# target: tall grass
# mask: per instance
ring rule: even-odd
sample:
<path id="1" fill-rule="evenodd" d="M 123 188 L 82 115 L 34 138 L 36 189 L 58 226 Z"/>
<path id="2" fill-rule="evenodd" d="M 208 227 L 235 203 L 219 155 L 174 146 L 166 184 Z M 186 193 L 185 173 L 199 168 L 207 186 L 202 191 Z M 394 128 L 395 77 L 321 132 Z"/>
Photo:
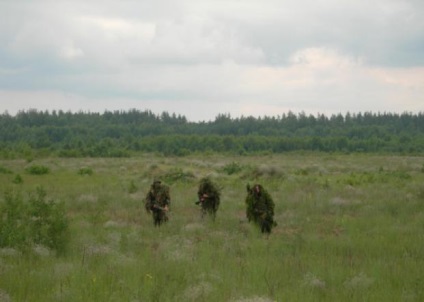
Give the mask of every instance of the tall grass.
<path id="1" fill-rule="evenodd" d="M 365 155 L 289 154 L 246 157 L 201 156 L 170 158 L 148 155 L 136 158 L 118 159 L 55 159 L 35 160 L 30 164 L 49 168 L 49 174 L 37 175 L 25 173 L 28 163 L 24 161 L 1 161 L 0 166 L 11 173 L 0 173 L 0 190 L 21 190 L 22 197 L 31 192 L 38 186 L 44 186 L 47 197 L 64 203 L 69 221 L 70 242 L 66 254 L 59 256 L 47 247 L 38 244 L 24 251 L 12 248 L 0 248 L 0 301 L 262 301 L 422 301 L 424 297 L 422 286 L 424 262 L 423 230 L 424 226 L 423 157 L 388 157 Z M 276 204 L 275 215 L 278 225 L 268 237 L 246 221 L 244 200 L 247 183 L 260 182 L 270 192 Z M 160 228 L 154 227 L 152 219 L 144 210 L 142 201 L 154 176 L 165 176 L 171 188 L 172 203 L 169 222 Z M 213 177 L 222 188 L 222 201 L 215 221 L 200 218 L 200 210 L 195 204 L 198 181 L 206 175 Z M 22 183 L 16 184 L 12 181 L 17 174 L 22 175 Z"/>

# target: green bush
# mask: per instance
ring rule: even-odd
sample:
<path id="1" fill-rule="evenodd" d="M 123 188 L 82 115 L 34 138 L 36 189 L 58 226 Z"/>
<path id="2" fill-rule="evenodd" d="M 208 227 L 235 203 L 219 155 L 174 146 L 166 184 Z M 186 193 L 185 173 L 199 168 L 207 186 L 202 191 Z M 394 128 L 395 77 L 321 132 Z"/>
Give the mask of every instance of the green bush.
<path id="1" fill-rule="evenodd" d="M 81 168 L 78 170 L 78 174 L 81 175 L 91 175 L 93 174 L 93 170 L 90 168 L 89 168 L 83 167 L 85 168 Z"/>
<path id="2" fill-rule="evenodd" d="M 135 184 L 134 180 L 131 180 L 131 181 L 128 188 L 128 193 L 132 194 L 137 192 L 138 191 L 138 187 Z"/>
<path id="3" fill-rule="evenodd" d="M 11 181 L 15 184 L 22 184 L 23 182 L 23 180 L 21 176 L 19 175 L 21 174 L 17 174 L 13 180 Z"/>
<path id="4" fill-rule="evenodd" d="M 241 165 L 240 164 L 236 162 L 232 162 L 224 166 L 222 169 L 226 174 L 230 175 L 235 174 L 241 171 L 242 169 Z"/>
<path id="5" fill-rule="evenodd" d="M 0 213 L 2 214 L 0 217 L 0 247 L 15 247 L 20 248 L 26 246 L 29 240 L 28 235 L 30 231 L 30 228 L 27 222 L 29 221 L 28 212 L 28 206 L 24 203 L 20 194 L 15 194 L 11 190 L 4 193 L 4 201 L 0 205 Z"/>
<path id="6" fill-rule="evenodd" d="M 66 217 L 63 203 L 57 203 L 51 200 L 46 200 L 46 191 L 41 187 L 37 187 L 35 196 L 32 193 L 26 203 L 19 192 L 15 193 L 9 191 L 4 194 L 4 202 L 0 204 L 2 216 L 0 216 L 0 247 L 10 247 L 22 249 L 38 244 L 42 245 L 57 251 L 59 253 L 65 252 L 67 244 L 69 240 L 68 225 L 68 221 Z"/>
<path id="7" fill-rule="evenodd" d="M 5 174 L 12 174 L 12 171 L 9 169 L 5 167 L 1 166 L 0 167 L 0 173 Z"/>
<path id="8" fill-rule="evenodd" d="M 418 188 L 418 191 L 417 196 L 420 200 L 424 200 L 424 186 L 422 186 Z"/>
<path id="9" fill-rule="evenodd" d="M 162 177 L 164 181 L 171 184 L 176 182 L 179 181 L 185 182 L 193 180 L 195 177 L 193 173 L 191 172 L 186 172 L 179 168 L 174 168 L 176 169 L 171 169 L 169 172 L 165 173 Z"/>
<path id="10" fill-rule="evenodd" d="M 33 165 L 27 168 L 26 167 L 26 172 L 33 175 L 39 175 L 48 174 L 50 172 L 49 168 L 41 165 Z"/>

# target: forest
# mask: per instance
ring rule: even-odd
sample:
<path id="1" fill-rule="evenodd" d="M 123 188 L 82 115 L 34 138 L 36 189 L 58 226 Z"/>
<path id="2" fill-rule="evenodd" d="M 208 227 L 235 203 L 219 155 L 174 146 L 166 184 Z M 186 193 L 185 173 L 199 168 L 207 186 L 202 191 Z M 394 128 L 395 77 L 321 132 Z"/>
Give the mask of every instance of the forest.
<path id="1" fill-rule="evenodd" d="M 0 115 L 0 158 L 8 159 L 18 157 L 48 156 L 71 157 L 128 157 L 137 153 L 156 153 L 166 155 L 182 156 L 197 153 L 223 153 L 239 155 L 256 154 L 270 154 L 297 151 L 320 151 L 324 152 L 397 154 L 420 155 L 424 154 L 424 112 L 414 113 L 375 113 L 371 112 L 338 114 L 327 116 L 323 114 L 308 115 L 303 112 L 296 114 L 290 111 L 277 116 L 254 117 L 250 116 L 233 118 L 228 114 L 220 114 L 212 121 L 191 122 L 184 116 L 169 113 L 165 111 L 160 114 L 154 114 L 150 110 L 106 111 L 102 113 L 51 111 L 40 111 L 32 109 L 20 111 L 13 116 L 6 112 Z"/>

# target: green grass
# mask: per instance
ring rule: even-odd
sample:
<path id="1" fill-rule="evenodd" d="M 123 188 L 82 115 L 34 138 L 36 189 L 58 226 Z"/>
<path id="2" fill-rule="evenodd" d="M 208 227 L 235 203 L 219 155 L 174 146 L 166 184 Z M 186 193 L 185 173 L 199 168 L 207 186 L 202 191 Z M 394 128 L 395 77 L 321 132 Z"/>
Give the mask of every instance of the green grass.
<path id="1" fill-rule="evenodd" d="M 40 186 L 46 190 L 48 199 L 64 202 L 69 220 L 70 241 L 67 252 L 60 256 L 43 246 L 35 246 L 25 252 L 12 248 L 0 248 L 0 301 L 244 301 L 424 301 L 424 243 L 424 158 L 395 156 L 304 154 L 227 157 L 216 155 L 169 158 L 150 155 L 121 159 L 38 159 L 29 163 L 23 160 L 2 160 L 0 166 L 9 173 L 0 173 L 0 193 L 11 189 L 20 191 L 24 197 Z M 260 182 L 274 198 L 277 224 L 269 238 L 263 235 L 245 219 L 246 183 Z M 151 218 L 144 210 L 142 201 L 154 176 L 166 176 L 171 189 L 172 205 L 169 223 L 156 229 Z M 209 174 L 222 186 L 222 198 L 216 221 L 200 220 L 200 210 L 195 204 L 198 181 Z M 29 165 L 48 167 L 49 174 L 37 175 L 25 173 Z M 15 175 L 21 175 L 22 182 L 14 183 Z M 227 170 L 236 163 L 237 169 Z"/>

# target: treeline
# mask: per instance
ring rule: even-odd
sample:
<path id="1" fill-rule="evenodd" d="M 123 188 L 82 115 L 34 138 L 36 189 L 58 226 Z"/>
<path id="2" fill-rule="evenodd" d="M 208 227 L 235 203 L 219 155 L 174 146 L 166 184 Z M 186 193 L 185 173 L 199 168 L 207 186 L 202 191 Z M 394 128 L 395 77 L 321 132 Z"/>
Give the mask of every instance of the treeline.
<path id="1" fill-rule="evenodd" d="M 142 111 L 133 109 L 128 111 L 107 111 L 103 113 L 51 111 L 39 111 L 35 110 L 21 111 L 14 116 L 4 113 L 0 116 L 0 157 L 10 158 L 35 154 L 56 155 L 64 157 L 123 157 L 139 152 L 158 152 L 167 155 L 185 155 L 196 152 L 222 152 L 245 154 L 262 152 L 277 153 L 292 151 L 358 152 L 417 154 L 424 154 L 424 113 L 413 114 L 405 112 L 401 114 L 389 113 L 350 113 L 327 116 L 322 114 L 315 115 L 297 114 L 290 112 L 277 116 L 267 117 L 245 117 L 233 118 L 227 114 L 220 114 L 213 121 L 189 122 L 186 117 L 166 112 L 157 115 L 148 110 Z"/>

